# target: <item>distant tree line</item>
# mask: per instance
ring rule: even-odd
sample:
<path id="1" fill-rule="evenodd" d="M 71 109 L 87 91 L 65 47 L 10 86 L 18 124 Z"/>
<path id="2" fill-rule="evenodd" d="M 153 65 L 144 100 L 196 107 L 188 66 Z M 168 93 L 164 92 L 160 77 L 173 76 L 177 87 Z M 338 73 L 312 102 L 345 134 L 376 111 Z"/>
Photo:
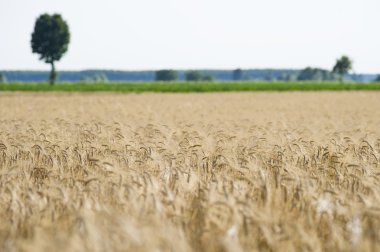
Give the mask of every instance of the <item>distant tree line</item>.
<path id="1" fill-rule="evenodd" d="M 323 69 L 309 67 L 302 70 L 272 69 L 247 69 L 241 70 L 241 79 L 236 78 L 235 70 L 195 70 L 197 73 L 190 73 L 194 70 L 189 71 L 179 70 L 175 71 L 178 77 L 176 80 L 183 81 L 199 81 L 200 75 L 202 76 L 201 81 L 247 81 L 251 80 L 256 81 L 339 81 L 339 74 Z M 61 71 L 59 77 L 60 81 L 69 82 L 108 82 L 148 82 L 156 80 L 156 71 L 124 71 L 102 70 L 86 70 L 84 71 Z M 43 82 L 49 79 L 49 72 L 45 71 L 0 71 L 2 74 L 2 78 L 9 82 L 13 82 L 17 81 L 24 82 Z M 372 74 L 347 74 L 343 76 L 347 81 L 366 82 L 372 82 L 379 76 Z"/>
<path id="2" fill-rule="evenodd" d="M 0 74 L 0 83 L 6 83 L 7 81 L 7 77 L 6 79 L 5 73 L 4 75 L 1 71 Z"/>
<path id="3" fill-rule="evenodd" d="M 95 75 L 91 76 L 82 76 L 80 80 L 82 82 L 86 82 L 90 83 L 94 82 L 99 83 L 107 83 L 108 81 L 107 75 L 104 73 L 96 73 Z"/>
<path id="4" fill-rule="evenodd" d="M 334 73 L 330 71 L 322 69 L 316 68 L 307 67 L 300 72 L 297 77 L 296 80 L 301 81 L 308 81 L 312 80 L 313 81 L 333 81 L 338 79 L 338 76 Z"/>

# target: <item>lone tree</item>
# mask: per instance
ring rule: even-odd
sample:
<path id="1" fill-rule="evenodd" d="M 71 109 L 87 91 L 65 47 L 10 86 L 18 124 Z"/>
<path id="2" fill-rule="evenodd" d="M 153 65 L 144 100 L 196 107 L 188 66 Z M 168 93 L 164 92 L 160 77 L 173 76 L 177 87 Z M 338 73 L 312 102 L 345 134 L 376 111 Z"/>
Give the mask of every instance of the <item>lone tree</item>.
<path id="1" fill-rule="evenodd" d="M 338 58 L 337 61 L 334 67 L 333 68 L 333 72 L 339 74 L 341 83 L 343 80 L 343 76 L 349 72 L 352 68 L 352 62 L 350 58 L 346 56 L 342 56 L 339 60 Z"/>
<path id="2" fill-rule="evenodd" d="M 68 49 L 68 47 L 70 40 L 70 35 L 69 28 L 66 22 L 62 19 L 61 15 L 57 14 L 52 15 L 44 14 L 37 18 L 32 36 L 31 43 L 33 53 L 36 53 L 40 54 L 40 60 L 44 60 L 46 64 L 47 63 L 51 64 L 51 72 L 49 78 L 50 84 L 53 85 L 57 78 L 57 74 L 55 70 L 54 62 L 59 61 Z"/>

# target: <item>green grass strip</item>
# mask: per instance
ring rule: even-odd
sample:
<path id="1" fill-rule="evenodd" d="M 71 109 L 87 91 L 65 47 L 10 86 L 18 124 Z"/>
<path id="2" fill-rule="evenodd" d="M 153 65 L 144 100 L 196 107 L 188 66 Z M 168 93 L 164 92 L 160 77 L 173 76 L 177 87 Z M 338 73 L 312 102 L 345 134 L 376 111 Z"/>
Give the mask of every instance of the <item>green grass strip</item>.
<path id="1" fill-rule="evenodd" d="M 218 92 L 241 91 L 320 91 L 361 90 L 380 90 L 380 83 L 349 83 L 327 82 L 146 82 L 124 83 L 115 83 L 61 83 L 51 86 L 47 83 L 4 83 L 0 84 L 0 91 L 33 91 L 37 92 L 42 91 L 86 92 L 170 92 L 179 92 L 183 93 L 190 92 Z"/>

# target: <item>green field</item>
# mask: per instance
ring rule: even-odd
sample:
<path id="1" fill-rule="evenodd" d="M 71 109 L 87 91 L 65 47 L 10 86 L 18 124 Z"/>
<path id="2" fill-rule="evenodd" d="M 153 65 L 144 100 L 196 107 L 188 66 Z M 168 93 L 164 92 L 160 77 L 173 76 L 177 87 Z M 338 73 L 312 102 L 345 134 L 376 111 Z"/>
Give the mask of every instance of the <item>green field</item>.
<path id="1" fill-rule="evenodd" d="M 59 83 L 53 86 L 46 83 L 6 83 L 0 84 L 0 91 L 64 91 L 73 92 L 77 91 L 82 92 L 95 92 L 99 91 L 104 92 L 216 92 L 239 91 L 300 91 L 349 90 L 380 90 L 380 83 L 349 83 L 327 82 L 139 82 L 134 83 Z"/>

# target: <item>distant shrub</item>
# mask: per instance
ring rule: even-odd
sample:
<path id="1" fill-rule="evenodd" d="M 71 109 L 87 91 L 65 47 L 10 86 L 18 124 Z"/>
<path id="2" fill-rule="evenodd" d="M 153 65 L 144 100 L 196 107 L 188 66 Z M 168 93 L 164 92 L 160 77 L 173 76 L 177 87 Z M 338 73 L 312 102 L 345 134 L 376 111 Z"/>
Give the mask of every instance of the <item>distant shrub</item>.
<path id="1" fill-rule="evenodd" d="M 190 70 L 192 71 L 188 71 L 185 73 L 185 77 L 186 81 L 213 81 L 213 77 L 210 75 L 205 75 L 200 71 L 194 70 Z"/>
<path id="2" fill-rule="evenodd" d="M 338 78 L 338 76 L 334 73 L 330 71 L 322 69 L 316 68 L 307 67 L 300 72 L 297 79 L 300 81 L 306 81 L 310 80 L 317 81 L 328 81 L 337 80 Z"/>
<path id="3" fill-rule="evenodd" d="M 178 73 L 174 70 L 160 70 L 155 72 L 155 80 L 158 81 L 174 81 L 178 79 Z"/>
<path id="4" fill-rule="evenodd" d="M 243 72 L 240 68 L 235 70 L 232 72 L 232 79 L 236 81 L 242 80 L 243 78 Z"/>
<path id="5" fill-rule="evenodd" d="M 203 77 L 202 73 L 200 71 L 192 70 L 191 71 L 187 71 L 185 75 L 186 80 L 189 81 L 201 81 Z"/>
<path id="6" fill-rule="evenodd" d="M 214 81 L 214 80 L 213 76 L 209 75 L 204 76 L 202 77 L 202 81 Z"/>

